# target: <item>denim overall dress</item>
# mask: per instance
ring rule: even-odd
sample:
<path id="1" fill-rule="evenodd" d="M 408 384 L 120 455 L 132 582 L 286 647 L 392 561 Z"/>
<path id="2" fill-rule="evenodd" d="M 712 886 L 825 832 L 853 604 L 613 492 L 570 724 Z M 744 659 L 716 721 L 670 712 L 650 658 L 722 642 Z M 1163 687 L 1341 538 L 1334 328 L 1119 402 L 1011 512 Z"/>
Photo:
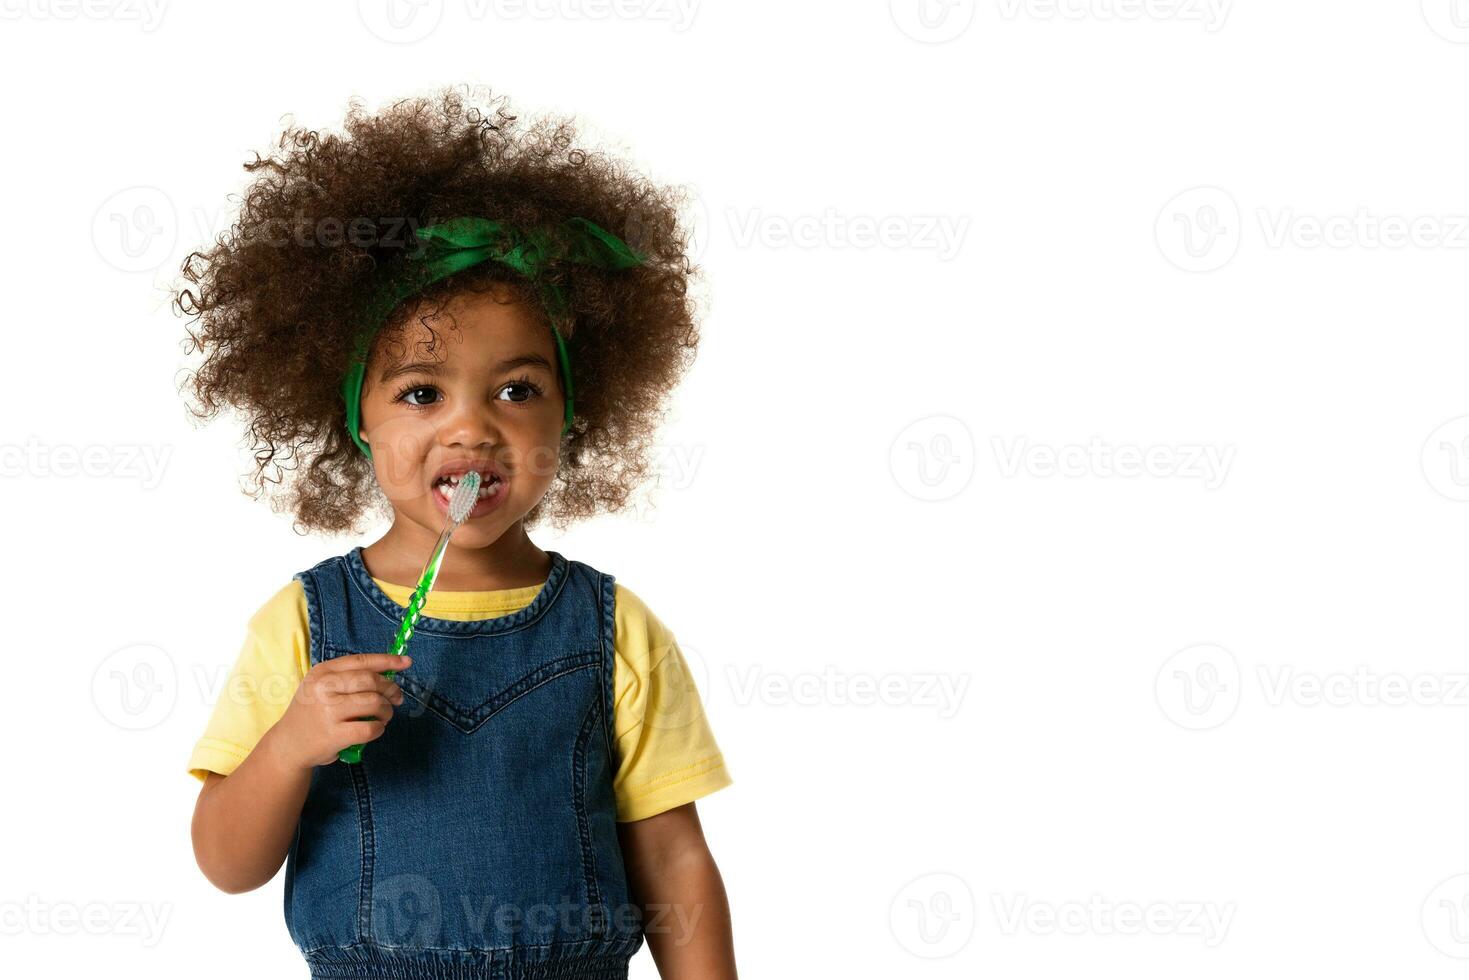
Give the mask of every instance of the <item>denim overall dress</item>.
<path id="1" fill-rule="evenodd" d="M 626 980 L 629 960 L 643 943 L 642 916 L 632 903 L 615 824 L 613 716 L 614 577 L 550 551 L 552 566 L 545 584 L 529 606 L 499 618 L 471 622 L 420 617 L 408 648 L 414 663 L 395 677 L 405 696 L 381 737 L 365 744 L 360 763 L 316 766 L 286 865 L 284 908 L 289 934 L 307 960 L 312 978 L 463 980 Z M 299 573 L 309 610 L 311 665 L 345 654 L 386 651 L 404 611 L 375 585 L 358 548 Z"/>

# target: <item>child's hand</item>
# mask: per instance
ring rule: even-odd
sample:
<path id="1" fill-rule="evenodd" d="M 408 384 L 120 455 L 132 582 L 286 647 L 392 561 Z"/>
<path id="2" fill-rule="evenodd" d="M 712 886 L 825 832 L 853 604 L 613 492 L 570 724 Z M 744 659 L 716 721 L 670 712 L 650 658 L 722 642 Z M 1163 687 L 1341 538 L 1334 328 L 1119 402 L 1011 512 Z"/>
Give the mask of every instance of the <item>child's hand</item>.
<path id="1" fill-rule="evenodd" d="M 345 655 L 319 663 L 303 678 L 283 716 L 271 730 L 281 758 L 302 770 L 335 762 L 340 750 L 350 745 L 367 743 L 381 736 L 393 714 L 393 706 L 403 703 L 403 691 L 394 681 L 382 675 L 385 670 L 404 670 L 411 662 L 411 657 L 377 653 Z"/>

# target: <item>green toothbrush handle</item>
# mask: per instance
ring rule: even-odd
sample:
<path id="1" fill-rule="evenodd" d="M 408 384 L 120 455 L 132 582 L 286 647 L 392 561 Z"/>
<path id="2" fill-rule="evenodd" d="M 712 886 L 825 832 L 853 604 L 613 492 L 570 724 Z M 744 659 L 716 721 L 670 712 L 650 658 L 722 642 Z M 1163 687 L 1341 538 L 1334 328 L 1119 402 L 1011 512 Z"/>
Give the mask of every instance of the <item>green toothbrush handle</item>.
<path id="1" fill-rule="evenodd" d="M 404 653 L 432 583 L 432 578 L 425 577 L 410 599 L 407 611 L 389 651 L 390 655 L 400 655 Z M 354 764 L 361 761 L 362 744 L 355 744 L 339 750 L 338 759 L 343 762 Z M 396 670 L 383 671 L 383 676 L 390 679 L 396 676 Z M 357 720 L 375 720 L 371 716 Z"/>

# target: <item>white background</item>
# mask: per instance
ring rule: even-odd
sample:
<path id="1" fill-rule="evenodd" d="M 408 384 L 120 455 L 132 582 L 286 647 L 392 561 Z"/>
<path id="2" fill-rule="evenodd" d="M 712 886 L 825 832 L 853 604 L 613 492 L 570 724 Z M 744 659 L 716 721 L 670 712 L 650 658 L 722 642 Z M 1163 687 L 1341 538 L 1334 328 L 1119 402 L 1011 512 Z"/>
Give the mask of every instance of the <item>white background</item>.
<path id="1" fill-rule="evenodd" d="M 698 805 L 730 895 L 742 977 L 1461 976 L 1469 950 L 1465 655 L 1469 536 L 1469 126 L 1469 3 L 1145 0 L 763 3 L 398 1 L 399 30 L 376 3 L 134 3 L 4 0 L 1 36 L 6 383 L 0 388 L 9 612 L 0 958 L 8 976 L 305 977 L 281 916 L 281 879 L 238 897 L 214 891 L 194 866 L 188 828 L 198 784 L 184 769 L 252 612 L 296 571 L 368 539 L 306 538 L 238 487 L 250 464 L 232 420 L 191 427 L 179 393 L 184 323 L 167 306 L 180 260 L 230 223 L 230 201 L 285 120 L 332 129 L 354 95 L 374 106 L 451 83 L 488 86 L 524 112 L 577 113 L 591 141 L 623 153 L 657 180 L 694 189 L 706 307 L 703 345 L 664 435 L 664 481 L 638 511 L 535 540 L 619 576 L 677 633 L 735 782 Z M 657 975 L 645 951 L 633 975 Z"/>

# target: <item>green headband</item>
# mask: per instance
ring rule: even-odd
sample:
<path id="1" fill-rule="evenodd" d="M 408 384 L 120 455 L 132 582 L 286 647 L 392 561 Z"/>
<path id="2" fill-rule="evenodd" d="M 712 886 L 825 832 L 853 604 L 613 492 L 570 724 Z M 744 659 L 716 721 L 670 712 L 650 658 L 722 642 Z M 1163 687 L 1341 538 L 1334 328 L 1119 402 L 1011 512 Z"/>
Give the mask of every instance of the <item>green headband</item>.
<path id="1" fill-rule="evenodd" d="M 371 459 L 370 447 L 359 437 L 361 395 L 371 341 L 395 306 L 438 280 L 486 260 L 501 262 L 535 283 L 551 323 L 567 398 L 562 435 L 569 429 L 574 414 L 569 356 L 556 322 L 565 312 L 565 296 L 558 284 L 542 279 L 540 274 L 558 262 L 621 270 L 644 263 L 646 258 L 591 221 L 577 217 L 561 223 L 558 234 L 537 229 L 522 230 L 504 222 L 475 217 L 459 217 L 416 229 L 416 235 L 424 247 L 401 257 L 396 267 L 369 295 L 361 321 L 363 329 L 341 389 L 346 404 L 347 426 L 352 441 Z"/>

